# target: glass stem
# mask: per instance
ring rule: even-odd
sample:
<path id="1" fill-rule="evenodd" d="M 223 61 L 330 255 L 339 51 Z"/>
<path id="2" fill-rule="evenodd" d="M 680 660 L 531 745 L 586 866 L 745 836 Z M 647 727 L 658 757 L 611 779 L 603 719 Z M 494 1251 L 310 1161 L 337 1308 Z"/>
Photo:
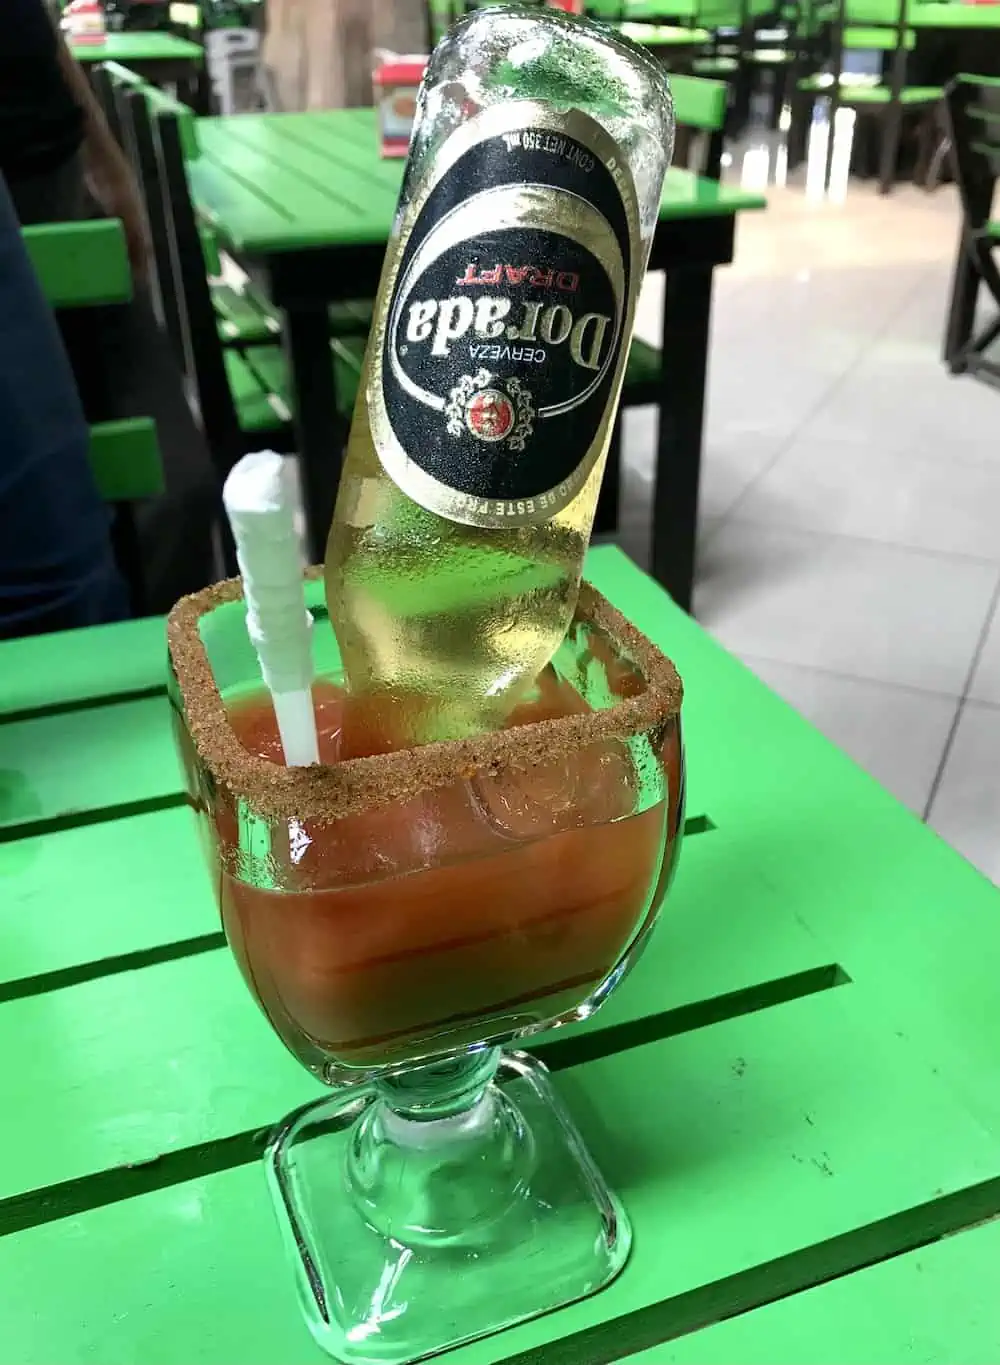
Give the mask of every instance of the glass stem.
<path id="1" fill-rule="evenodd" d="M 481 1047 L 382 1078 L 376 1082 L 376 1093 L 388 1112 L 396 1119 L 420 1124 L 460 1118 L 481 1103 L 498 1067 L 500 1056 L 500 1048 Z"/>
<path id="2" fill-rule="evenodd" d="M 485 1229 L 507 1213 L 530 1178 L 534 1162 L 534 1142 L 516 1107 L 493 1080 L 501 1056 L 498 1048 L 478 1048 L 377 1081 L 374 1100 L 353 1129 L 346 1156 L 345 1181 L 347 1192 L 369 1226 L 410 1246 L 466 1239 L 470 1223 L 480 1222 Z"/>

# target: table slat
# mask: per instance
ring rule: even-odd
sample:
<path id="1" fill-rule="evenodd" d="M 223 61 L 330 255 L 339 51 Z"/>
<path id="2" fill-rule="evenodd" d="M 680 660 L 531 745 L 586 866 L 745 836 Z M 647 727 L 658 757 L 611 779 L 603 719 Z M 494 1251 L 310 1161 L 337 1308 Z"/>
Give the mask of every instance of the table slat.
<path id="1" fill-rule="evenodd" d="M 762 1365 L 910 1365 L 945 1365 L 996 1360 L 999 1337 L 996 1312 L 996 1268 L 1000 1261 L 1000 1224 L 994 1222 L 968 1231 L 693 1334 L 629 1357 L 627 1365 Z"/>
<path id="2" fill-rule="evenodd" d="M 860 989 L 845 987 L 560 1074 L 556 1079 L 602 1168 L 624 1197 L 635 1223 L 633 1256 L 621 1278 L 595 1298 L 454 1353 L 455 1365 L 483 1365 L 605 1323 L 611 1346 L 565 1342 L 559 1359 L 607 1359 L 628 1351 L 644 1320 L 628 1316 L 716 1281 L 997 1173 L 998 1144 L 957 1105 L 945 1079 L 931 1075 L 906 1039 L 871 1033 L 864 1024 L 867 1003 Z M 0 1360 L 21 1365 L 57 1361 L 242 1362 L 272 1365 L 319 1361 L 294 1304 L 260 1168 L 251 1164 L 0 1239 L 0 1277 L 6 1288 Z M 234 1068 L 230 1082 L 235 1089 L 249 1079 Z"/>
<path id="3" fill-rule="evenodd" d="M 220 924 L 191 810 L 185 807 L 0 844 L 0 901 L 3 907 L 3 953 L 0 959 L 0 1000 L 15 981 L 24 989 L 41 974 L 66 973 L 89 964 L 97 975 L 109 959 L 126 958 L 218 932 Z"/>
<path id="4" fill-rule="evenodd" d="M 0 725 L 0 831 L 23 827 L 28 830 L 41 821 L 78 821 L 81 814 L 115 806 L 151 802 L 180 794 L 183 784 L 173 742 L 166 696 Z"/>
<path id="5" fill-rule="evenodd" d="M 149 618 L 80 630 L 28 637 L 0 644 L 0 725 L 9 714 L 67 706 L 92 700 L 160 688 L 166 685 L 167 655 L 164 621 L 160 618 Z"/>

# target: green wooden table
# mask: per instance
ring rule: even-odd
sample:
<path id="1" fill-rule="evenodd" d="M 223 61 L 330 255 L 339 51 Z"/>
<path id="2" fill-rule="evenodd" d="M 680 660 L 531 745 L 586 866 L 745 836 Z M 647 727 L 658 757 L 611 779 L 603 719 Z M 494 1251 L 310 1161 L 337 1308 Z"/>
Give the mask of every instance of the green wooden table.
<path id="1" fill-rule="evenodd" d="M 926 3 L 912 3 L 908 10 L 908 22 L 913 28 L 976 30 L 1000 30 L 1000 4 L 985 4 L 977 5 L 962 3 L 958 0 L 940 3 L 935 0 L 927 0 Z"/>
<path id="2" fill-rule="evenodd" d="M 131 68 L 152 84 L 176 88 L 180 97 L 200 112 L 207 111 L 208 85 L 206 76 L 203 46 L 198 43 L 169 33 L 157 32 L 122 32 L 107 34 L 103 43 L 95 44 L 69 42 L 69 47 L 75 58 L 89 68 L 106 61 L 113 61 Z"/>
<path id="3" fill-rule="evenodd" d="M 599 1163 L 626 1201 L 635 1225 L 635 1249 L 623 1275 L 601 1295 L 448 1356 L 457 1365 L 593 1365 L 627 1359 L 647 1365 L 980 1365 L 1000 1358 L 1000 1304 L 995 1291 L 1000 1224 L 978 1226 L 1000 1214 L 1000 898 L 996 890 L 723 651 L 615 549 L 595 550 L 587 575 L 675 658 L 686 682 L 685 720 L 690 762 L 688 829 L 678 879 L 642 962 L 590 1023 L 538 1042 Z M 259 1161 L 264 1130 L 316 1090 L 255 1009 L 225 948 L 170 741 L 161 622 L 153 621 L 0 646 L 0 880 L 4 952 L 0 962 L 0 1106 L 0 1365 L 320 1365 L 322 1359 L 301 1321 Z"/>
<path id="4" fill-rule="evenodd" d="M 339 478 L 337 411 L 329 356 L 327 311 L 329 303 L 374 296 L 400 188 L 403 162 L 380 159 L 373 110 L 355 110 L 324 113 L 251 115 L 198 121 L 201 155 L 189 168 L 195 202 L 222 242 L 237 257 L 267 273 L 272 298 L 284 311 L 310 536 L 315 558 L 322 556 Z M 661 402 L 671 411 L 671 421 L 661 423 L 653 517 L 653 564 L 656 575 L 688 606 L 693 562 L 713 270 L 733 259 L 737 213 L 765 207 L 763 197 L 672 168 L 667 178 L 649 269 L 668 271 L 662 334 L 663 374 Z"/>

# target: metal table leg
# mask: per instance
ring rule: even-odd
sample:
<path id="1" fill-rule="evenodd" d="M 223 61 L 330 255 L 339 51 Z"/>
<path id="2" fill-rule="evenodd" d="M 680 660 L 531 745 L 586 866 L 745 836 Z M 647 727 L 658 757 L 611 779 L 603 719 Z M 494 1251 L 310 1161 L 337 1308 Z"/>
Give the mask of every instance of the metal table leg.
<path id="1" fill-rule="evenodd" d="M 334 372 L 331 357 L 327 307 L 324 303 L 318 306 L 289 306 L 286 311 L 285 341 L 292 381 L 293 410 L 305 508 L 308 546 L 311 562 L 322 561 L 334 508 L 342 463 L 344 427 L 337 410 Z"/>
<path id="2" fill-rule="evenodd" d="M 684 610 L 691 610 L 694 572 L 702 438 L 710 327 L 712 267 L 690 267 L 667 273 L 662 336 L 662 387 L 660 395 L 656 470 L 653 493 L 652 573 Z"/>

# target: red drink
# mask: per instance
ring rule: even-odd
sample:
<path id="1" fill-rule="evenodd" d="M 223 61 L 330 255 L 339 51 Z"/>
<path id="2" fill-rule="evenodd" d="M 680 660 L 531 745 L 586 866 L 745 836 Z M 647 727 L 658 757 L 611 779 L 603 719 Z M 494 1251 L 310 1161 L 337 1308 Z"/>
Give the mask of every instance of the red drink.
<path id="1" fill-rule="evenodd" d="M 351 1066 L 401 1062 L 543 1023 L 582 1004 L 609 975 L 656 902 L 673 859 L 680 777 L 680 732 L 670 724 L 665 755 L 672 809 L 662 800 L 642 810 L 625 742 L 604 740 L 556 757 L 525 772 L 495 778 L 478 773 L 403 803 L 390 801 L 323 826 L 291 826 L 288 848 L 270 847 L 276 889 L 262 888 L 230 874 L 239 841 L 235 815 L 223 806 L 215 812 L 221 855 L 220 899 L 227 935 L 249 984 L 275 1029 L 294 1053 L 317 1070 L 330 1055 Z M 355 699 L 324 683 L 315 689 L 322 761 L 332 764 L 393 749 L 400 710 Z M 230 723 L 245 748 L 272 761 L 282 761 L 270 699 L 256 696 L 230 708 Z M 511 726 L 587 710 L 577 693 L 549 672 L 535 699 L 516 710 Z"/>

